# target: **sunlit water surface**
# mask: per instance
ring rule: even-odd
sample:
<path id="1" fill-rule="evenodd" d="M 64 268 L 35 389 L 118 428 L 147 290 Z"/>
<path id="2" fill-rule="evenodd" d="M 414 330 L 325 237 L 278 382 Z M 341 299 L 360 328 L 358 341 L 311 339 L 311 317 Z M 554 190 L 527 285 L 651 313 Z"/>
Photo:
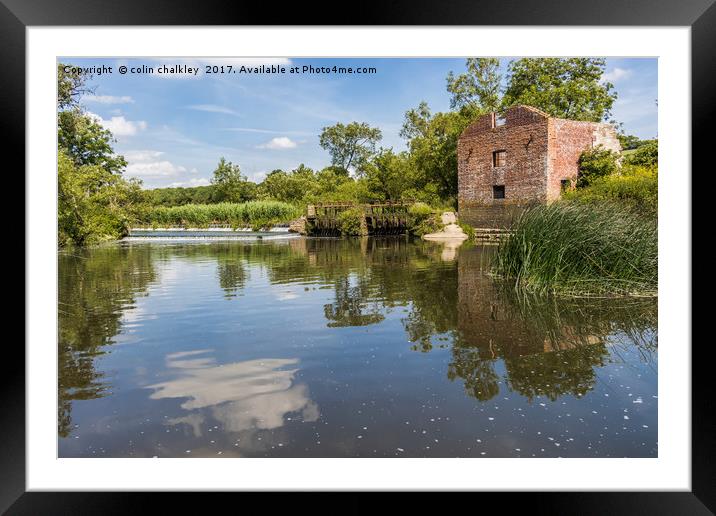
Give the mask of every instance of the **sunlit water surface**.
<path id="1" fill-rule="evenodd" d="M 59 456 L 64 457 L 261 457 L 653 457 L 657 455 L 657 300 L 559 300 L 518 296 L 485 273 L 491 249 L 465 246 L 455 249 L 398 237 L 382 239 L 297 239 L 256 242 L 130 242 L 59 253 Z"/>

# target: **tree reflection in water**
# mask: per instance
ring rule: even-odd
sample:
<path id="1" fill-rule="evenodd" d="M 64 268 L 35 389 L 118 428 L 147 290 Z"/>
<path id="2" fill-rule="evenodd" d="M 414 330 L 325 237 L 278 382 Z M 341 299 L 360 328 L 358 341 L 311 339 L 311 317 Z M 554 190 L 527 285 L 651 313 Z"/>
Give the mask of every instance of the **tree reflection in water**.
<path id="1" fill-rule="evenodd" d="M 105 353 L 121 330 L 122 316 L 155 279 L 154 263 L 168 260 L 215 262 L 218 285 L 231 303 L 254 277 L 265 277 L 271 285 L 292 284 L 333 289 L 334 302 L 320 304 L 329 328 L 382 324 L 396 308 L 408 312 L 400 319 L 412 350 L 429 353 L 439 341 L 451 348 L 446 377 L 463 382 L 466 392 L 480 401 L 496 397 L 502 385 L 532 400 L 536 396 L 584 395 L 595 386 L 596 369 L 608 362 L 618 361 L 620 341 L 636 344 L 644 361 L 651 361 L 656 350 L 656 300 L 563 300 L 522 297 L 503 287 L 486 273 L 490 249 L 463 245 L 454 253 L 444 253 L 440 245 L 398 237 L 379 239 L 302 239 L 265 243 L 219 242 L 201 245 L 118 245 L 59 253 L 59 405 L 58 426 L 60 436 L 68 436 L 72 425 L 71 412 L 72 401 L 102 396 L 110 390 L 106 377 L 96 371 L 95 358 Z"/>
<path id="2" fill-rule="evenodd" d="M 124 310 L 133 306 L 137 297 L 143 295 L 149 283 L 155 280 L 151 255 L 143 250 L 117 246 L 105 246 L 89 249 L 75 249 L 59 253 L 58 260 L 58 434 L 63 437 L 69 435 L 72 425 L 71 410 L 73 401 L 97 398 L 105 395 L 110 388 L 104 375 L 95 371 L 95 358 L 107 352 L 106 347 L 114 342 L 114 337 L 119 334 Z"/>

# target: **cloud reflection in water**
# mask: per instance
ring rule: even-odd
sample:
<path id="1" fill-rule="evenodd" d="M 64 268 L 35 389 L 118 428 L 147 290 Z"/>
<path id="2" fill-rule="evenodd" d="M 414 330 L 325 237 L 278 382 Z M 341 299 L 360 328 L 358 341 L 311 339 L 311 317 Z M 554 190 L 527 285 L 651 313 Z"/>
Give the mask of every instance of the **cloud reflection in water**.
<path id="1" fill-rule="evenodd" d="M 253 429 L 274 429 L 284 425 L 286 414 L 299 412 L 304 421 L 316 421 L 320 415 L 317 405 L 310 400 L 307 387 L 303 384 L 294 384 L 294 378 L 297 368 L 283 369 L 298 364 L 298 359 L 265 358 L 217 365 L 214 360 L 206 355 L 210 350 L 185 351 L 167 355 L 167 367 L 183 372 L 178 378 L 148 386 L 155 391 L 150 395 L 150 399 L 177 398 L 187 398 L 180 406 L 187 411 L 208 408 L 212 417 L 222 423 L 225 431 L 236 432 Z M 169 420 L 170 424 L 186 423 L 190 425 L 195 436 L 201 436 L 201 424 L 206 416 L 194 413 Z"/>

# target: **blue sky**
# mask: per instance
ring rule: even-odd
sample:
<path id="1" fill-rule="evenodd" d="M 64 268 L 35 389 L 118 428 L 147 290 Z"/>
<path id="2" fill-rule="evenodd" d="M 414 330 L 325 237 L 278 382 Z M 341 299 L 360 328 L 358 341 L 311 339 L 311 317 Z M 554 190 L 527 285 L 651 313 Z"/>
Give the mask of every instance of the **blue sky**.
<path id="1" fill-rule="evenodd" d="M 61 62 L 84 67 L 104 65 L 113 67 L 112 72 L 94 76 L 90 83 L 95 93 L 81 99 L 82 105 L 116 135 L 116 152 L 124 155 L 129 164 L 125 176 L 142 178 L 145 187 L 208 185 L 220 156 L 238 165 L 248 178 L 257 182 L 273 169 L 292 170 L 302 163 L 318 170 L 329 164 L 329 155 L 317 143 L 322 128 L 340 122 L 360 121 L 379 127 L 383 133 L 382 146 L 403 150 L 406 143 L 398 136 L 405 111 L 426 100 L 433 111 L 449 110 L 449 95 L 446 90 L 446 76 L 450 70 L 458 74 L 465 71 L 465 59 L 318 59 L 164 58 L 160 59 L 64 58 Z M 614 84 L 619 96 L 612 110 L 616 119 L 623 122 L 625 133 L 653 139 L 657 132 L 657 60 L 652 58 L 607 59 L 606 78 Z M 204 74 L 205 65 L 228 66 L 271 64 L 287 67 L 309 65 L 316 67 L 376 67 L 376 74 Z M 199 74 L 156 74 L 159 66 L 176 64 L 199 68 Z M 153 67 L 155 74 L 119 74 L 118 66 L 135 67 L 145 65 Z M 504 69 L 509 59 L 505 57 L 501 63 Z"/>

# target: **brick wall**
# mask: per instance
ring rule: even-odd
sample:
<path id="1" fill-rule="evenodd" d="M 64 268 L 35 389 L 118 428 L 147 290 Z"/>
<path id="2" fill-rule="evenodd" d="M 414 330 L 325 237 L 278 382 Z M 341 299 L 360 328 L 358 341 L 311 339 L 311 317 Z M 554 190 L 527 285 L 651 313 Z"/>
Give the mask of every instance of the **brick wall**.
<path id="1" fill-rule="evenodd" d="M 494 114 L 483 115 L 465 129 L 458 142 L 458 209 L 461 220 L 476 227 L 507 227 L 517 213 L 529 205 L 547 203 L 560 197 L 563 179 L 574 183 L 578 172 L 578 158 L 582 151 L 600 144 L 612 150 L 621 150 L 613 128 L 606 124 L 557 119 L 529 106 L 514 106 L 504 113 L 504 125 L 493 124 Z M 505 151 L 505 165 L 497 167 L 493 166 L 493 155 L 494 151 Z M 494 185 L 504 185 L 505 199 L 495 199 L 493 189 Z"/>
<path id="2" fill-rule="evenodd" d="M 517 106 L 505 112 L 505 125 L 492 127 L 492 114 L 482 116 L 464 131 L 458 143 L 458 210 L 462 220 L 477 227 L 500 227 L 508 224 L 511 216 L 521 207 L 534 202 L 545 202 L 548 164 L 548 117 L 537 110 L 524 106 Z M 493 167 L 493 155 L 494 151 L 505 151 L 505 166 Z M 494 185 L 504 185 L 505 199 L 494 199 L 493 190 Z"/>
<path id="3" fill-rule="evenodd" d="M 618 152 L 621 148 L 614 129 L 608 124 L 549 118 L 549 156 L 550 168 L 546 196 L 548 202 L 556 200 L 560 198 L 563 180 L 569 180 L 572 187 L 576 181 L 578 173 L 578 160 L 583 151 L 599 145 Z"/>

